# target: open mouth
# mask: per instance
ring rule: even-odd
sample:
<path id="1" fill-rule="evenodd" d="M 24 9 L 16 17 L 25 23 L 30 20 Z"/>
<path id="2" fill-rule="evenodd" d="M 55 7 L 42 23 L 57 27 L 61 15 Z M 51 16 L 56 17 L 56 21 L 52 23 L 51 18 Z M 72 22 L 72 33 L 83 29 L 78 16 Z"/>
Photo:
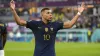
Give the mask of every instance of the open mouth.
<path id="1" fill-rule="evenodd" d="M 51 20 L 52 18 L 53 17 L 48 18 Z"/>

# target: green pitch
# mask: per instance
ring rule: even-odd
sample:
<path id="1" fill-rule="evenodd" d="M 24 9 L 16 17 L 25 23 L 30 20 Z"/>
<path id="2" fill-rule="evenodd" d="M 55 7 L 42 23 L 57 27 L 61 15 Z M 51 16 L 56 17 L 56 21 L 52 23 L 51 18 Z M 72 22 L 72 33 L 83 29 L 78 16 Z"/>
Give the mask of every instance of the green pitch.
<path id="1" fill-rule="evenodd" d="M 100 43 L 86 43 L 88 44 L 84 43 L 69 43 L 61 42 L 57 42 L 56 45 L 56 56 L 100 56 Z M 7 42 L 5 48 L 5 56 L 33 56 L 34 46 L 34 42 Z"/>

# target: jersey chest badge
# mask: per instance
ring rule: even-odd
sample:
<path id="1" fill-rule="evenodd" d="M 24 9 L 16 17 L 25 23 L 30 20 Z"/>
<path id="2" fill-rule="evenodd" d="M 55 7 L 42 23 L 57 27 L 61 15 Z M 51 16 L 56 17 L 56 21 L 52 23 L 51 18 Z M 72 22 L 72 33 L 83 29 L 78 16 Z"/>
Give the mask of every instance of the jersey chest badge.
<path id="1" fill-rule="evenodd" d="M 45 28 L 45 32 L 48 32 L 48 28 Z"/>

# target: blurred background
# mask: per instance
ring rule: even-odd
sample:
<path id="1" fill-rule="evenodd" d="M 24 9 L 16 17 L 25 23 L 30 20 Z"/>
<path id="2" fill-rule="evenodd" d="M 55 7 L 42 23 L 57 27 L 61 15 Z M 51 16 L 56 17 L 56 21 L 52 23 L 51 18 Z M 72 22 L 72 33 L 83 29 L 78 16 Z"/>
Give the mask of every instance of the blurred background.
<path id="1" fill-rule="evenodd" d="M 40 20 L 40 13 L 41 9 L 47 7 L 51 9 L 52 9 L 53 13 L 53 17 L 54 16 L 52 20 L 53 22 L 56 21 L 62 22 L 69 21 L 76 15 L 78 11 L 78 7 L 80 7 L 81 3 L 84 2 L 87 6 L 87 8 L 79 18 L 75 25 L 70 29 L 67 29 L 59 30 L 56 37 L 57 48 L 56 46 L 56 52 L 60 54 L 57 54 L 57 56 L 62 56 L 60 55 L 67 56 L 80 56 L 84 55 L 89 56 L 100 56 L 100 38 L 100 0 L 14 0 L 16 4 L 16 8 L 17 14 L 22 18 L 20 19 L 27 20 L 36 20 L 36 21 Z M 10 0 L 0 0 L 0 20 L 2 20 L 6 23 L 8 32 L 7 43 L 5 48 L 6 52 L 6 56 L 14 56 L 17 54 L 13 53 L 13 54 L 9 52 L 17 51 L 15 50 L 19 51 L 15 53 L 20 53 L 19 50 L 29 50 L 25 53 L 27 53 L 27 54 L 23 55 L 21 51 L 22 56 L 28 56 L 32 56 L 33 52 L 34 42 L 34 35 L 31 30 L 26 28 L 22 26 L 18 26 L 14 20 L 13 16 L 10 10 L 9 5 Z M 66 47 L 68 48 L 61 48 L 63 47 L 67 46 Z M 73 52 L 73 54 L 68 53 L 70 52 Z M 27 52 L 30 50 L 31 50 L 30 52 L 28 53 Z M 78 50 L 76 53 L 75 50 Z M 23 45 L 24 47 L 24 49 L 22 47 Z M 85 45 L 88 44 L 89 46 Z M 74 46 L 79 45 L 76 47 Z M 82 46 L 83 48 L 81 51 Z M 31 49 L 29 48 L 32 48 L 32 51 Z M 78 47 L 79 49 L 79 50 L 77 49 Z M 29 54 L 29 53 L 32 54 L 30 55 Z M 60 46 L 62 47 L 57 47 Z M 83 53 L 85 52 L 86 54 Z M 19 45 L 20 47 L 18 47 Z M 31 44 L 28 44 L 29 43 Z M 92 49 L 93 48 L 95 49 Z M 91 52 L 92 51 L 94 52 Z"/>

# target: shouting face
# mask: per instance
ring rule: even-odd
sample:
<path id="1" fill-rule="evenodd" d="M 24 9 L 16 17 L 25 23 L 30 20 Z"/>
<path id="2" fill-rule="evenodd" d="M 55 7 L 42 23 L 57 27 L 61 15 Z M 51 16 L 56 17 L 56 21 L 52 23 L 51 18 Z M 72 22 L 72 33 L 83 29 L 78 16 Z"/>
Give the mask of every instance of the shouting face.
<path id="1" fill-rule="evenodd" d="M 42 14 L 42 16 L 45 20 L 50 21 L 52 20 L 52 11 L 50 10 L 44 10 L 45 11 L 41 12 Z"/>

